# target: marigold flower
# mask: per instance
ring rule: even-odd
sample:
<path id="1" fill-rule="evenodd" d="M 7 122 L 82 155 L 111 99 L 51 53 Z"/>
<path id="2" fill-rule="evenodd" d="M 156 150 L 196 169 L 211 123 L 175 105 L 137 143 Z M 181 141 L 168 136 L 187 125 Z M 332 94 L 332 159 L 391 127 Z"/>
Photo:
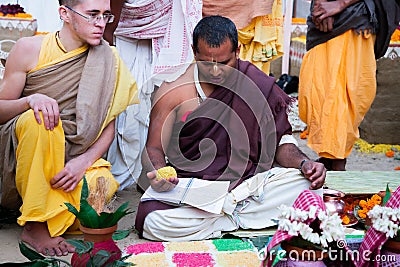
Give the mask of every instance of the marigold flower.
<path id="1" fill-rule="evenodd" d="M 346 215 L 344 216 L 343 216 L 342 220 L 343 224 L 345 224 L 346 225 L 350 223 L 350 218 Z"/>
<path id="2" fill-rule="evenodd" d="M 363 208 L 367 207 L 367 201 L 363 200 L 361 200 L 359 201 L 359 205 L 362 209 Z"/>
<path id="3" fill-rule="evenodd" d="M 390 157 L 394 157 L 395 152 L 392 150 L 390 150 L 385 153 L 386 156 L 392 158 Z"/>
<path id="4" fill-rule="evenodd" d="M 306 130 L 302 132 L 301 132 L 299 137 L 302 139 L 306 139 L 308 135 L 308 131 Z"/>

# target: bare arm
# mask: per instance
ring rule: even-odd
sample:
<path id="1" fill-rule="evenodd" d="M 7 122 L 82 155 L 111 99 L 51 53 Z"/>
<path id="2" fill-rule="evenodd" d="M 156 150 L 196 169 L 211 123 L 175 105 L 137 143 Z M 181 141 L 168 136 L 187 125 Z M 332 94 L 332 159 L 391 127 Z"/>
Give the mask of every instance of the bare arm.
<path id="1" fill-rule="evenodd" d="M 166 166 L 165 156 L 165 152 L 168 148 L 170 141 L 172 129 L 175 122 L 176 114 L 175 110 L 179 102 L 177 94 L 167 88 L 167 86 L 161 86 L 156 92 L 154 99 L 154 103 L 150 115 L 150 123 L 146 145 L 142 157 L 142 164 L 145 172 L 148 172 L 147 175 L 149 182 L 153 189 L 160 192 L 163 191 L 170 191 L 178 182 L 178 178 L 167 181 L 163 179 L 159 181 L 156 181 L 155 176 L 155 170 L 160 168 Z"/>
<path id="2" fill-rule="evenodd" d="M 123 6 L 125 2 L 125 0 L 113 0 L 111 1 L 110 2 L 111 8 L 111 12 L 115 17 L 113 22 L 106 25 L 106 26 L 104 34 L 104 38 L 110 45 L 114 45 L 113 42 L 113 36 L 115 29 L 116 29 L 119 22 L 121 11 Z"/>
<path id="3" fill-rule="evenodd" d="M 42 123 L 39 113 L 43 113 L 44 124 L 47 129 L 53 130 L 58 123 L 59 119 L 59 111 L 57 102 L 53 99 L 47 96 L 40 94 L 34 94 L 27 97 L 21 97 L 25 84 L 26 76 L 29 71 L 36 67 L 37 62 L 39 55 L 42 36 L 20 38 L 13 47 L 7 59 L 4 75 L 0 89 L 0 125 L 31 108 L 34 110 L 35 116 L 38 123 Z"/>
<path id="4" fill-rule="evenodd" d="M 317 189 L 322 187 L 324 183 L 326 174 L 326 169 L 322 163 L 315 162 L 310 160 L 296 145 L 292 144 L 283 144 L 278 147 L 276 152 L 275 159 L 282 167 L 293 168 L 299 168 L 303 160 L 307 160 L 301 165 L 301 171 L 308 180 L 312 183 L 309 189 Z"/>
<path id="5" fill-rule="evenodd" d="M 84 175 L 87 169 L 92 166 L 95 161 L 105 154 L 112 142 L 114 138 L 115 124 L 115 119 L 107 125 L 99 137 L 90 147 L 86 152 L 73 159 L 66 163 L 65 167 L 57 174 L 52 178 L 50 182 L 53 188 L 60 188 L 67 192 L 74 190 Z"/>

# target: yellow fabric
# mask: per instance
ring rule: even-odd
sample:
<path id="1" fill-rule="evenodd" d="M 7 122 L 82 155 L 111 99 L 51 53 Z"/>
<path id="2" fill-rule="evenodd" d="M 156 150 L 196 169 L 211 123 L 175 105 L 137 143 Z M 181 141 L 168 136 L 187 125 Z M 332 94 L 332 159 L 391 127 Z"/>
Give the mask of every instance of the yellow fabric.
<path id="1" fill-rule="evenodd" d="M 268 75 L 270 71 L 270 62 L 283 55 L 283 25 L 282 4 L 282 0 L 276 0 L 273 5 L 271 14 L 257 17 L 253 19 L 249 25 L 242 29 L 238 30 L 239 40 L 241 47 L 239 56 L 242 60 L 246 60 L 251 62 Z"/>
<path id="2" fill-rule="evenodd" d="M 54 175 L 61 171 L 64 166 L 64 135 L 61 120 L 56 128 L 52 131 L 46 130 L 42 123 L 40 126 L 35 120 L 33 110 L 28 110 L 19 117 L 16 126 L 16 133 L 19 143 L 16 153 L 17 160 L 16 177 L 16 182 L 17 188 L 23 200 L 23 204 L 20 209 L 22 215 L 18 218 L 18 222 L 22 227 L 28 221 L 47 222 L 49 231 L 51 236 L 58 236 L 64 233 L 74 222 L 75 216 L 69 212 L 63 203 L 68 202 L 79 208 L 82 180 L 73 192 L 66 193 L 62 190 L 56 190 L 52 189 L 49 182 Z M 94 188 L 96 184 L 96 177 L 103 176 L 108 179 L 110 185 L 108 195 L 109 200 L 118 188 L 119 184 L 113 177 L 110 171 L 111 166 L 109 162 L 99 158 L 86 172 L 86 178 L 90 188 Z"/>
<path id="3" fill-rule="evenodd" d="M 116 67 L 117 75 L 116 84 L 111 104 L 107 114 L 107 118 L 105 120 L 103 124 L 103 129 L 122 112 L 126 109 L 127 106 L 134 104 L 139 104 L 137 85 L 130 71 L 119 56 L 117 49 L 115 47 L 111 47 L 114 55 L 117 59 L 117 63 Z M 133 90 L 126 91 L 125 88 L 128 83 Z"/>
<path id="4" fill-rule="evenodd" d="M 339 36 L 315 47 L 306 53 L 303 59 L 300 72 L 299 91 L 299 116 L 307 125 L 308 133 L 308 146 L 322 157 L 337 159 L 344 159 L 349 155 L 355 142 L 359 137 L 358 127 L 372 103 L 376 93 L 376 63 L 374 55 L 374 46 L 375 36 L 368 34 L 358 34 L 351 30 Z"/>
<path id="5" fill-rule="evenodd" d="M 72 51 L 66 53 L 62 50 L 65 50 L 61 43 L 57 41 L 55 33 L 50 33 L 45 35 L 42 43 L 38 61 L 37 66 L 33 69 L 28 72 L 30 73 L 40 69 L 51 66 L 70 58 L 81 53 L 85 52 L 89 47 L 88 45 L 85 45 Z M 60 45 L 58 46 L 54 44 Z"/>

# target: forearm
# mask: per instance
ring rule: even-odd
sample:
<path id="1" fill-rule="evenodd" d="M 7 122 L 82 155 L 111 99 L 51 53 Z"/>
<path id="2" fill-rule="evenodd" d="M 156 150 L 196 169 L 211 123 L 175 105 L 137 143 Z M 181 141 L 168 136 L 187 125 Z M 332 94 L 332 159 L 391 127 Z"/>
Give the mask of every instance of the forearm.
<path id="1" fill-rule="evenodd" d="M 103 131 L 100 136 L 90 147 L 87 151 L 78 157 L 82 160 L 82 164 L 86 167 L 87 170 L 90 166 L 92 166 L 94 162 L 100 158 L 106 153 L 110 146 L 114 138 L 115 128 L 115 120 L 113 120 L 107 125 Z"/>
<path id="2" fill-rule="evenodd" d="M 165 156 L 163 152 L 156 148 L 150 147 L 146 147 L 143 152 L 142 155 L 142 163 L 143 167 L 146 172 L 152 171 L 166 166 Z"/>
<path id="3" fill-rule="evenodd" d="M 0 124 L 3 124 L 18 115 L 24 112 L 30 108 L 27 102 L 27 97 L 17 99 L 13 100 L 0 100 Z"/>
<path id="4" fill-rule="evenodd" d="M 277 149 L 275 157 L 276 162 L 283 167 L 290 168 L 299 168 L 299 167 L 301 163 L 304 159 L 309 160 L 309 158 L 295 145 L 290 143 L 286 143 L 279 146 Z"/>

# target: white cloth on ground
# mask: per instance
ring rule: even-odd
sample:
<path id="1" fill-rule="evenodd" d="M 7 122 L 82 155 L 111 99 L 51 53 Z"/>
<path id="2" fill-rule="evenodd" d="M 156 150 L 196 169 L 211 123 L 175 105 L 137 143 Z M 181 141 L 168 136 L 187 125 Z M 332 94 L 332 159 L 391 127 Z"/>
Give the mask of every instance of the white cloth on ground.
<path id="1" fill-rule="evenodd" d="M 223 232 L 232 231 L 239 229 L 261 229 L 275 225 L 280 211 L 276 208 L 283 204 L 291 207 L 298 195 L 305 189 L 309 189 L 310 183 L 297 169 L 275 167 L 268 171 L 259 174 L 251 178 L 245 183 L 243 183 L 229 193 L 223 209 L 226 212 L 219 214 L 211 214 L 192 207 L 179 207 L 172 210 L 162 210 L 154 211 L 147 215 L 144 224 L 143 237 L 147 239 L 158 241 L 181 241 L 200 240 L 220 237 Z M 322 189 L 313 191 L 322 196 Z"/>

